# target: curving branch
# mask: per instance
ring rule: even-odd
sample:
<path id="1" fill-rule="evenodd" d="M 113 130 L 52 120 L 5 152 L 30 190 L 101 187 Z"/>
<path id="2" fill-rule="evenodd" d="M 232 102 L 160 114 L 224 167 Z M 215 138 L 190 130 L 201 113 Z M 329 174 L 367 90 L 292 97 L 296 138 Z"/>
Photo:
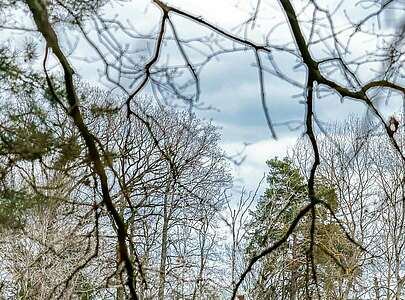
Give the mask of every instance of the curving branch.
<path id="1" fill-rule="evenodd" d="M 125 266 L 128 278 L 127 285 L 132 299 L 138 299 L 135 287 L 135 279 L 136 277 L 133 265 L 129 255 L 126 239 L 127 239 L 127 229 L 123 220 L 114 204 L 109 191 L 107 176 L 101 157 L 94 138 L 85 123 L 80 109 L 79 102 L 73 78 L 74 71 L 60 47 L 57 36 L 51 24 L 49 23 L 47 10 L 42 1 L 34 0 L 27 0 L 28 6 L 32 14 L 38 30 L 45 38 L 48 48 L 51 48 L 63 69 L 65 88 L 66 89 L 69 114 L 84 140 L 87 147 L 89 157 L 92 162 L 94 171 L 100 181 L 102 191 L 103 203 L 112 217 L 117 228 L 117 235 L 121 260 Z"/>

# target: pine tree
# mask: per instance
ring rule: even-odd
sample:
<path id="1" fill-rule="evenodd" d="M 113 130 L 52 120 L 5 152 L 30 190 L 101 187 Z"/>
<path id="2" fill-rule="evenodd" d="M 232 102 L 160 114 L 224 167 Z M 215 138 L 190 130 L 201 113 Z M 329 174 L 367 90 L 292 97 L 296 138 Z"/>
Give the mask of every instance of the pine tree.
<path id="1" fill-rule="evenodd" d="M 289 226 L 303 206 L 308 203 L 307 188 L 304 178 L 297 167 L 287 158 L 281 159 L 276 158 L 268 161 L 269 173 L 267 177 L 268 187 L 258 203 L 256 211 L 252 213 L 252 220 L 248 226 L 250 230 L 250 240 L 246 249 L 247 255 L 251 257 L 278 240 L 287 232 Z M 268 256 L 256 267 L 254 276 L 256 280 L 252 290 L 255 299 L 304 299 L 316 289 L 313 283 L 309 263 L 310 225 L 311 221 L 310 216 L 305 216 L 294 232 L 289 236 L 288 241 L 272 255 Z M 345 259 L 353 255 L 355 246 L 346 239 L 342 229 L 333 217 L 330 211 L 323 206 L 319 206 L 316 210 L 316 223 L 315 242 L 313 254 L 315 259 L 318 281 L 318 287 L 326 299 L 341 299 L 339 288 L 349 285 L 348 281 L 352 280 L 353 273 L 348 273 L 345 264 Z M 322 184 L 321 180 L 317 180 L 316 190 L 317 197 L 329 205 L 333 212 L 338 209 L 338 201 L 333 187 Z"/>

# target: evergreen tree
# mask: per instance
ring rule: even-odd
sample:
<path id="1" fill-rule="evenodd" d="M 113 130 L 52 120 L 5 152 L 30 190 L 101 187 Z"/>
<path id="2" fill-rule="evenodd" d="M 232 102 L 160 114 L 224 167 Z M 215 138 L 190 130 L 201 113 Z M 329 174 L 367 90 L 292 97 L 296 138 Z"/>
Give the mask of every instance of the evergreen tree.
<path id="1" fill-rule="evenodd" d="M 281 238 L 287 231 L 291 223 L 304 205 L 309 202 L 306 183 L 303 176 L 290 159 L 286 158 L 282 159 L 275 158 L 268 161 L 269 171 L 267 178 L 268 187 L 258 203 L 256 211 L 252 213 L 252 220 L 248 226 L 250 231 L 250 240 L 246 250 L 248 256 L 252 257 Z M 254 299 L 305 299 L 315 291 L 315 284 L 312 280 L 309 262 L 310 236 L 311 221 L 310 216 L 305 216 L 296 229 L 289 237 L 287 242 L 271 255 L 264 258 L 262 262 L 256 267 L 254 272 L 255 282 L 251 292 Z M 345 264 L 346 257 L 354 255 L 355 245 L 351 244 L 346 238 L 343 231 L 329 210 L 323 206 L 318 206 L 316 210 L 316 220 L 315 243 L 313 253 L 317 270 L 318 280 L 318 288 L 326 299 L 343 299 L 343 287 L 347 287 L 353 278 L 353 273 L 348 273 Z M 318 198 L 327 203 L 334 213 L 339 205 L 333 188 L 324 184 L 318 179 L 316 189 Z"/>

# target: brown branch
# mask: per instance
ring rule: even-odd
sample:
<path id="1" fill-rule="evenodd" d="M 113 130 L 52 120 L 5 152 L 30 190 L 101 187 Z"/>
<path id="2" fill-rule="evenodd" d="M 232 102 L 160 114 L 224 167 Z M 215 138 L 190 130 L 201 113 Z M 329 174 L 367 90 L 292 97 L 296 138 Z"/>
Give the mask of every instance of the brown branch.
<path id="1" fill-rule="evenodd" d="M 161 8 L 161 10 L 167 14 L 171 12 L 191 20 L 210 29 L 231 40 L 238 43 L 248 46 L 257 50 L 261 50 L 265 52 L 272 52 L 269 48 L 265 46 L 256 44 L 249 40 L 238 37 L 217 26 L 210 23 L 206 21 L 201 18 L 166 4 L 159 0 L 152 0 L 156 5 Z"/>
<path id="2" fill-rule="evenodd" d="M 256 52 L 255 50 L 255 55 L 258 69 L 259 81 L 260 90 L 260 94 L 262 106 L 265 116 L 268 127 L 269 128 L 274 139 L 278 139 L 273 125 L 271 120 L 270 115 L 266 102 L 266 97 L 264 83 L 262 63 L 261 62 L 260 55 L 257 50 Z"/>
<path id="3" fill-rule="evenodd" d="M 376 108 L 367 94 L 367 91 L 376 87 L 384 87 L 394 89 L 399 91 L 405 94 L 405 88 L 385 80 L 380 80 L 371 82 L 365 85 L 356 91 L 352 91 L 347 88 L 340 85 L 335 82 L 324 77 L 321 73 L 319 67 L 319 62 L 315 61 L 310 53 L 309 48 L 306 42 L 299 23 L 297 16 L 291 3 L 289 0 L 279 0 L 285 12 L 295 40 L 298 49 L 301 54 L 304 63 L 307 67 L 308 75 L 312 80 L 329 87 L 334 90 L 342 96 L 360 100 L 364 102 L 376 116 L 384 126 L 387 133 L 390 138 L 392 144 L 401 156 L 401 157 L 405 162 L 405 158 L 389 127 L 386 123 L 381 113 Z"/>
<path id="4" fill-rule="evenodd" d="M 299 212 L 295 218 L 291 223 L 287 231 L 283 236 L 283 237 L 276 242 L 272 245 L 264 250 L 260 253 L 252 258 L 251 259 L 247 267 L 240 277 L 239 281 L 236 283 L 231 299 L 234 300 L 237 292 L 240 286 L 248 274 L 252 269 L 252 268 L 260 259 L 276 250 L 286 242 L 288 238 L 293 232 L 298 224 L 305 215 L 314 207 L 320 202 L 316 200 L 306 206 Z"/>
<path id="5" fill-rule="evenodd" d="M 142 81 L 141 82 L 129 96 L 126 101 L 127 107 L 129 113 L 131 111 L 130 107 L 130 103 L 133 98 L 143 89 L 148 82 L 150 78 L 151 73 L 151 69 L 156 62 L 158 61 L 160 54 L 162 44 L 165 32 L 165 28 L 166 22 L 168 18 L 168 15 L 166 11 L 163 11 L 163 15 L 161 21 L 161 25 L 159 33 L 156 44 L 154 53 L 153 55 L 149 61 L 145 66 L 145 75 Z"/>
<path id="6" fill-rule="evenodd" d="M 128 286 L 132 299 L 138 299 L 135 287 L 135 273 L 128 251 L 126 242 L 127 234 L 127 230 L 124 221 L 115 207 L 109 191 L 107 175 L 94 139 L 83 119 L 79 106 L 79 101 L 74 83 L 73 75 L 74 71 L 60 47 L 57 36 L 48 19 L 48 14 L 46 8 L 41 1 L 35 0 L 27 0 L 28 6 L 32 14 L 38 30 L 43 36 L 47 43 L 47 47 L 51 48 L 62 67 L 64 73 L 65 87 L 67 95 L 67 101 L 69 105 L 69 114 L 84 140 L 88 150 L 89 157 L 93 164 L 93 169 L 100 181 L 102 192 L 103 203 L 112 217 L 117 227 L 117 235 L 121 259 L 124 261 L 128 279 Z"/>

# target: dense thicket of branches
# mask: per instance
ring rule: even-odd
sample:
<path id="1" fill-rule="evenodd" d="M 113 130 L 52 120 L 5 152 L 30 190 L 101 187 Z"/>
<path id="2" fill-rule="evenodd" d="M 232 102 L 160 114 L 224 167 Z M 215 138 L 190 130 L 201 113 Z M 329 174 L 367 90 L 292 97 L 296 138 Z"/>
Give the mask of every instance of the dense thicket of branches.
<path id="1" fill-rule="evenodd" d="M 84 143 L 70 120 L 56 107 L 39 104 L 41 99 L 20 98 L 9 101 L 2 115 L 2 200 L 2 254 L 3 276 L 2 293 L 6 297 L 45 299 L 85 294 L 102 297 L 116 292 L 125 298 L 124 285 L 127 277 L 122 271 L 120 253 L 116 241 L 118 231 L 100 199 L 97 180 L 89 165 Z M 178 293 L 179 288 L 202 293 L 209 283 L 196 286 L 192 283 L 200 277 L 201 270 L 209 272 L 216 222 L 216 215 L 224 202 L 224 193 L 230 183 L 224 156 L 217 146 L 218 135 L 214 126 L 199 121 L 193 115 L 156 107 L 139 100 L 137 113 L 152 122 L 149 128 L 137 119 L 127 118 L 125 113 L 117 108 L 111 94 L 85 87 L 80 96 L 89 109 L 83 110 L 85 119 L 92 133 L 97 135 L 97 142 L 103 153 L 101 158 L 106 169 L 110 195 L 118 214 L 128 233 L 127 240 L 131 263 L 137 268 L 136 283 L 143 298 L 156 298 L 159 286 L 164 287 L 168 276 L 171 285 L 178 281 L 178 286 L 167 287 L 167 293 Z M 172 155 L 170 161 L 162 157 L 164 151 Z M 180 280 L 186 273 L 188 280 Z M 175 178 L 171 168 L 176 168 Z"/>
<path id="2" fill-rule="evenodd" d="M 290 297 L 331 298 L 401 297 L 404 279 L 401 265 L 403 216 L 401 203 L 404 155 L 401 130 L 403 123 L 385 114 L 381 104 L 404 100 L 404 2 L 399 0 L 344 1 L 323 3 L 317 1 L 257 0 L 239 3 L 245 19 L 231 29 L 225 21 L 226 15 L 217 23 L 173 2 L 151 1 L 126 1 L 0 0 L 0 28 L 1 32 L 0 63 L 1 110 L 0 155 L 2 250 L 5 254 L 2 290 L 5 298 L 111 297 L 121 299 L 209 298 L 230 297 L 279 297 L 280 293 Z M 200 121 L 193 115 L 193 110 L 203 107 L 201 77 L 206 66 L 230 53 L 242 53 L 255 61 L 259 99 L 271 136 L 278 137 L 274 121 L 278 106 L 266 106 L 274 87 L 270 79 L 280 79 L 296 91 L 299 99 L 294 105 L 305 104 L 304 117 L 299 122 L 307 139 L 296 165 L 285 162 L 291 170 L 299 170 L 293 190 L 281 181 L 282 191 L 275 193 L 272 184 L 251 218 L 248 213 L 257 196 L 243 191 L 239 201 L 228 203 L 228 215 L 219 214 L 229 195 L 230 179 L 215 127 Z M 315 105 L 325 100 L 339 105 L 339 101 L 359 101 L 366 109 L 365 122 L 352 121 L 347 131 L 328 131 Z M 226 227 L 231 233 L 229 273 L 216 270 L 227 263 L 218 261 L 216 243 Z M 283 225 L 249 241 L 250 229 L 243 225 L 256 221 L 268 227 L 275 223 Z M 265 295 L 251 294 L 256 287 L 255 276 L 265 273 L 269 276 L 258 281 Z M 266 272 L 284 261 L 293 263 L 282 272 Z M 275 273 L 291 285 L 273 286 Z M 274 194 L 281 203 L 287 200 L 286 210 L 275 209 Z M 325 280 L 337 268 L 342 269 L 343 275 Z M 325 196 L 325 191 L 335 190 L 335 203 Z M 104 86 L 102 91 L 85 85 L 83 81 Z M 219 217 L 226 223 L 223 230 L 215 230 Z M 339 250 L 329 243 L 344 239 Z M 150 95 L 152 104 L 139 99 L 146 94 Z M 280 162 L 270 162 L 270 167 L 277 169 Z M 272 216 L 259 212 L 269 208 Z M 292 120 L 282 120 L 282 124 L 290 125 Z M 276 254 L 285 256 L 273 261 Z M 36 274 L 27 277 L 27 270 Z M 179 106 L 187 111 L 175 111 Z"/>
<path id="3" fill-rule="evenodd" d="M 330 125 L 327 134 L 319 136 L 321 164 L 316 177 L 317 199 L 325 201 L 327 205 L 318 206 L 313 250 L 317 277 L 308 279 L 308 270 L 305 266 L 310 248 L 310 218 L 304 216 L 294 232 L 287 238 L 286 243 L 257 263 L 251 273 L 249 293 L 255 299 L 278 299 L 282 297 L 293 299 L 313 297 L 319 292 L 321 299 L 400 299 L 403 295 L 403 269 L 401 262 L 404 256 L 402 234 L 404 227 L 403 219 L 404 187 L 403 177 L 404 163 L 401 157 L 392 146 L 380 127 L 380 131 L 363 120 L 352 117 L 343 123 Z M 268 178 L 269 187 L 259 203 L 252 220 L 247 227 L 251 232 L 247 252 L 254 256 L 257 251 L 275 243 L 288 229 L 299 208 L 305 206 L 305 186 L 303 182 L 310 172 L 311 155 L 309 140 L 303 139 L 292 149 L 290 158 L 282 160 L 274 159 L 269 161 L 270 172 Z M 396 134 L 403 150 L 403 129 Z"/>

